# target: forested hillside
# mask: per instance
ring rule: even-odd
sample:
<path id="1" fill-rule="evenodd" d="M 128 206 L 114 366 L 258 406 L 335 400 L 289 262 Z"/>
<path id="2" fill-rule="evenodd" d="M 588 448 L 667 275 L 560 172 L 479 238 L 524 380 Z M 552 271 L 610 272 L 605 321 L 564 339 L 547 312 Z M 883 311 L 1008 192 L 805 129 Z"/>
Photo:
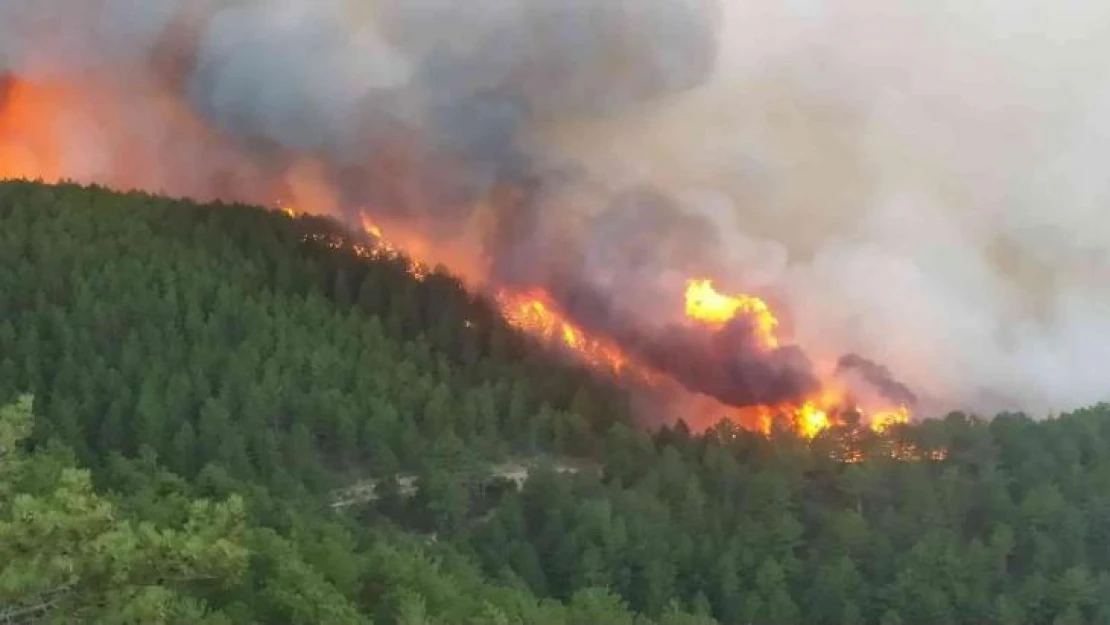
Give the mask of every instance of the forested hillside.
<path id="1" fill-rule="evenodd" d="M 0 573 L 0 623 L 54 617 L 67 622 L 689 624 L 714 623 L 1110 623 L 1110 410 L 1105 405 L 1043 422 L 1008 414 L 986 421 L 959 414 L 878 434 L 854 425 L 834 427 L 808 442 L 786 429 L 764 437 L 724 423 L 699 436 L 680 425 L 652 433 L 634 425 L 621 393 L 508 328 L 492 307 L 441 271 L 416 280 L 402 259 L 366 257 L 333 222 L 240 206 L 209 206 L 102 190 L 0 182 L 0 406 Z M 533 467 L 522 489 L 496 475 L 505 462 Z"/>

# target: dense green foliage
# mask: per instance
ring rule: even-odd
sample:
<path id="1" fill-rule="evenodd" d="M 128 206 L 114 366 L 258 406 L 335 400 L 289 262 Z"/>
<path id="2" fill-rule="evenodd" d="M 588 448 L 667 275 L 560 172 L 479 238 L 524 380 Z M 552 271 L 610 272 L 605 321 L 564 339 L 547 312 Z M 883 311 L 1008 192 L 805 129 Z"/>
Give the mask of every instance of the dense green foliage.
<path id="1" fill-rule="evenodd" d="M 114 505 L 93 492 L 88 472 L 77 469 L 56 448 L 50 453 L 27 454 L 17 446 L 30 433 L 32 400 L 26 396 L 17 403 L 0 409 L 0 490 L 7 502 L 0 516 L 0 552 L 6 555 L 0 574 L 0 622 L 20 622 L 61 617 L 97 622 L 125 621 L 152 623 L 173 619 L 199 622 L 206 619 L 202 609 L 177 588 L 181 586 L 224 583 L 241 575 L 247 561 L 247 551 L 242 545 L 242 501 L 236 498 L 219 507 L 201 501 L 189 504 L 183 530 L 159 528 L 148 522 L 138 523 L 121 515 Z"/>
<path id="2" fill-rule="evenodd" d="M 987 422 L 957 414 L 878 436 L 854 426 L 835 428 L 809 444 L 784 431 L 765 438 L 725 424 L 696 437 L 681 425 L 652 434 L 631 425 L 621 395 L 509 330 L 489 306 L 442 272 L 414 281 L 400 259 L 368 259 L 357 254 L 334 223 L 237 206 L 209 206 L 64 186 L 0 183 L 0 404 L 34 394 L 34 435 L 21 452 L 11 450 L 27 407 L 6 409 L 0 426 L 0 548 L 17 556 L 0 563 L 0 613 L 65 600 L 79 618 L 109 623 L 108 614 L 218 622 L 357 623 L 742 623 L 1110 623 L 1110 409 L 1104 406 L 1044 422 L 1006 414 Z M 533 467 L 523 489 L 496 477 L 505 461 Z M 860 453 L 864 462 L 841 463 L 845 447 Z"/>

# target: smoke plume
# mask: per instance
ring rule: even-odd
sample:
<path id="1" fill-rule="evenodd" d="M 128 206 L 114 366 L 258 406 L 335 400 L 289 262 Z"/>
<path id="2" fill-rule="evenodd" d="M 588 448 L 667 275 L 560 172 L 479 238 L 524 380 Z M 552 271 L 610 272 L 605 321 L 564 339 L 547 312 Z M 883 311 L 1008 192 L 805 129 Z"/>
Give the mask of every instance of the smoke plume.
<path id="1" fill-rule="evenodd" d="M 418 239 L 434 260 L 444 261 L 473 283 L 541 285 L 584 325 L 614 338 L 650 363 L 682 375 L 688 387 L 738 405 L 805 391 L 820 370 L 834 371 L 843 353 L 863 355 L 846 365 L 880 393 L 900 389 L 930 409 L 1055 411 L 1105 399 L 1107 388 L 1097 365 L 1110 348 L 1110 221 L 1102 213 L 1110 188 L 1100 164 L 1110 152 L 1110 5 L 1083 0 L 1055 3 L 941 0 L 913 7 L 872 0 L 841 4 L 810 0 L 501 0 L 472 3 L 430 0 L 8 0 L 0 4 L 0 175 L 58 177 L 200 197 L 285 202 L 354 219 L 362 209 Z M 710 275 L 726 290 L 758 293 L 777 303 L 794 346 L 759 355 L 744 328 L 726 328 L 707 338 L 675 331 L 676 312 L 660 302 L 680 301 L 684 278 Z"/>

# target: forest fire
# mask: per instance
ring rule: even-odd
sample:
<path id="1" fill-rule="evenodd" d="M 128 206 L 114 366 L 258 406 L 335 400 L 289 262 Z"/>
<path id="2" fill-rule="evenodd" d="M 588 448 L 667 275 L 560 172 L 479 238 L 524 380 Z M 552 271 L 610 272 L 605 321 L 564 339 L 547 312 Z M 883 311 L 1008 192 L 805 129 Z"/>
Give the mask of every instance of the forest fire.
<path id="1" fill-rule="evenodd" d="M 789 402 L 778 405 L 763 405 L 736 409 L 732 416 L 744 423 L 756 423 L 760 431 L 769 432 L 775 421 L 784 418 L 790 421 L 797 433 L 806 438 L 811 438 L 842 421 L 842 414 L 853 411 L 874 431 L 881 432 L 898 423 L 908 423 L 911 416 L 909 408 L 903 405 L 870 413 L 850 399 L 851 394 L 839 384 L 822 383 L 823 388 L 815 395 L 797 402 Z M 687 284 L 685 296 L 685 311 L 688 318 L 718 328 L 739 316 L 747 319 L 763 350 L 779 348 L 780 340 L 777 334 L 778 320 L 766 302 L 759 298 L 748 295 L 726 295 L 717 291 L 709 279 L 690 279 Z"/>
<path id="2" fill-rule="evenodd" d="M 775 406 L 760 406 L 725 409 L 724 414 L 732 420 L 769 434 L 779 422 L 787 424 L 800 436 L 811 439 L 833 426 L 846 424 L 848 414 L 854 415 L 872 431 L 881 434 L 898 424 L 910 423 L 912 415 L 908 407 L 903 406 L 871 412 L 848 399 L 846 395 L 834 390 L 824 390 L 817 396 L 798 403 L 787 403 Z"/>
<path id="3" fill-rule="evenodd" d="M 911 402 L 869 396 L 863 407 L 838 371 L 813 372 L 805 354 L 782 331 L 779 318 L 766 300 L 752 295 L 722 292 L 712 279 L 695 272 L 675 292 L 662 288 L 652 297 L 659 309 L 636 310 L 631 316 L 618 310 L 619 292 L 587 293 L 603 304 L 586 306 L 559 287 L 587 285 L 590 271 L 566 272 L 567 283 L 557 285 L 542 278 L 507 282 L 487 265 L 492 261 L 505 265 L 520 258 L 512 240 L 529 220 L 515 217 L 528 194 L 511 183 L 464 201 L 446 192 L 444 203 L 424 185 L 425 163 L 398 158 L 353 171 L 332 169 L 325 159 L 291 150 L 263 160 L 228 138 L 164 85 L 145 85 L 139 99 L 153 108 L 151 123 L 161 139 L 153 142 L 121 114 L 125 95 L 111 91 L 45 84 L 0 77 L 0 178 L 36 178 L 51 182 L 65 179 L 208 199 L 233 199 L 274 205 L 292 218 L 307 212 L 337 216 L 361 229 L 369 239 L 358 251 L 371 257 L 407 258 L 409 272 L 420 280 L 434 267 L 444 265 L 469 287 L 489 293 L 510 325 L 566 352 L 585 365 L 637 387 L 708 399 L 704 413 L 675 412 L 701 428 L 724 416 L 752 429 L 769 432 L 775 423 L 787 423 L 800 435 L 810 439 L 840 422 L 845 411 L 852 411 L 875 432 L 909 420 Z M 495 223 L 482 235 L 496 234 L 503 248 L 463 238 L 452 228 L 485 220 Z M 629 258 L 655 252 L 653 235 L 642 240 L 630 234 L 629 249 L 613 247 Z M 852 364 L 863 375 L 888 383 L 881 369 L 866 362 Z M 458 160 L 433 160 L 435 174 L 449 177 Z M 467 215 L 465 222 L 438 222 L 436 210 Z M 572 231 L 562 248 L 568 257 L 582 255 Z M 527 264 L 557 263 L 556 257 L 528 252 Z M 672 314 L 661 329 L 644 322 L 649 316 Z M 419 140 L 401 134 L 400 144 L 418 153 Z M 175 146 L 172 159 L 158 152 L 162 144 Z M 468 203 L 486 208 L 471 213 Z"/>
<path id="4" fill-rule="evenodd" d="M 545 344 L 566 351 L 581 363 L 593 369 L 642 385 L 662 385 L 668 378 L 666 374 L 635 358 L 616 341 L 592 334 L 572 319 L 548 293 L 539 288 L 518 292 L 503 288 L 495 292 L 494 299 L 507 323 Z M 815 396 L 783 404 L 734 407 L 718 405 L 712 410 L 747 427 L 769 433 L 777 422 L 788 422 L 798 435 L 810 439 L 843 421 L 843 415 L 852 411 L 873 431 L 881 433 L 895 424 L 909 422 L 911 415 L 907 406 L 899 406 L 870 413 L 850 400 L 850 392 L 837 384 L 826 384 Z M 718 292 L 710 279 L 691 279 L 686 282 L 684 315 L 692 325 L 713 333 L 738 320 L 746 322 L 758 340 L 760 349 L 771 350 L 779 347 L 778 320 L 768 305 L 760 298 L 743 294 L 731 295 Z M 361 227 L 373 242 L 373 254 L 411 254 L 392 244 L 376 221 L 364 211 L 361 215 Z M 418 279 L 427 274 L 427 264 L 410 255 L 411 271 Z M 693 423 L 712 424 L 695 415 Z"/>

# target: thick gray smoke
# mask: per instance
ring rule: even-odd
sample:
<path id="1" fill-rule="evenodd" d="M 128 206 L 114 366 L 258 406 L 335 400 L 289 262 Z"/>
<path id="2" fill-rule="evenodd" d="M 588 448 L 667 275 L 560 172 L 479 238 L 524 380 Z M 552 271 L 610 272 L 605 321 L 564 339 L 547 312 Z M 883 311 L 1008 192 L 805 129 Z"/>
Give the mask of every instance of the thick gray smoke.
<path id="1" fill-rule="evenodd" d="M 932 408 L 1060 410 L 1103 399 L 1110 390 L 1097 367 L 1110 345 L 1110 225 L 1101 212 L 1110 190 L 1099 164 L 1110 151 L 1109 7 L 1101 3 L 970 0 L 897 5 L 880 0 L 834 3 L 817 0 L 492 0 L 470 4 L 445 0 L 6 0 L 0 3 L 0 76 L 77 87 L 82 97 L 50 118 L 48 134 L 62 147 L 43 157 L 39 140 L 0 135 L 0 153 L 30 171 L 50 165 L 65 177 L 186 194 L 306 202 L 327 213 L 369 208 L 444 240 L 463 241 L 495 280 L 550 285 L 572 282 L 605 299 L 607 313 L 647 329 L 665 327 L 680 315 L 682 282 L 692 274 L 716 278 L 723 288 L 759 293 L 780 304 L 789 334 L 830 374 L 844 352 L 881 362 Z"/>
<path id="2" fill-rule="evenodd" d="M 551 124 L 544 138 L 587 170 L 616 188 L 647 181 L 718 232 L 697 253 L 717 258 L 716 274 L 741 289 L 769 290 L 785 300 L 797 341 L 826 368 L 849 351 L 883 363 L 929 407 L 981 410 L 1022 409 L 1038 414 L 1105 400 L 1110 388 L 1099 372 L 1101 356 L 1110 346 L 1110 218 L 1104 216 L 1110 188 L 1100 164 L 1110 152 L 1110 43 L 1110 4 L 1081 1 L 1059 3 L 971 1 L 896 5 L 878 0 L 851 3 L 750 1 L 727 3 L 715 73 L 698 88 L 617 118 Z"/>

